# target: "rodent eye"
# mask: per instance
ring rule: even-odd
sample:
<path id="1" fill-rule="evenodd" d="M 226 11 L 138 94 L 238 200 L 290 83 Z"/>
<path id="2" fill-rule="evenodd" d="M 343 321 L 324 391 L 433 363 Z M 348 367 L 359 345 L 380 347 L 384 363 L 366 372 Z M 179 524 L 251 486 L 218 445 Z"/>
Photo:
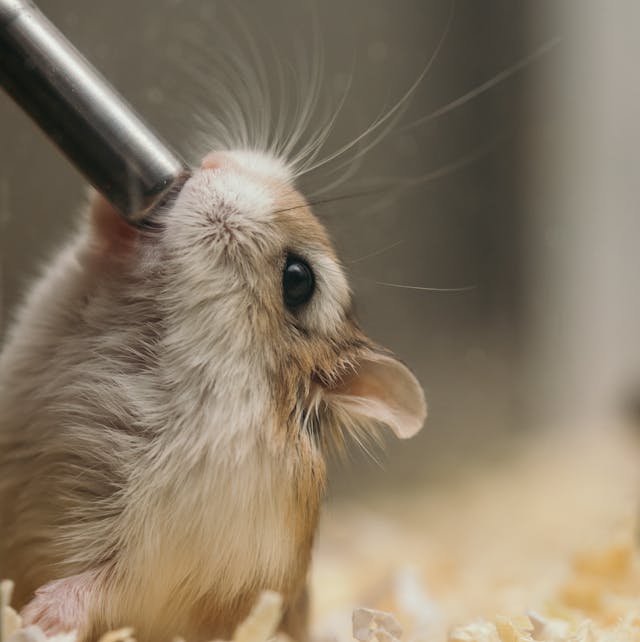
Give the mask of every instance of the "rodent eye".
<path id="1" fill-rule="evenodd" d="M 283 295 L 285 303 L 289 308 L 294 308 L 308 302 L 313 294 L 315 287 L 315 280 L 313 272 L 308 264 L 300 258 L 291 255 L 287 255 L 286 263 L 284 268 L 282 281 Z"/>

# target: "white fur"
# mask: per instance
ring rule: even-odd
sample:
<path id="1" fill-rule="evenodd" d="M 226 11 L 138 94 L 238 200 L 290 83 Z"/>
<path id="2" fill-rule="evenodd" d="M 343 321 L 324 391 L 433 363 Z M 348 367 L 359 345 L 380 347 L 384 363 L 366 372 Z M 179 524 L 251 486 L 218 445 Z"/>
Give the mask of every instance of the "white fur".
<path id="1" fill-rule="evenodd" d="M 307 306 L 301 313 L 307 327 L 322 336 L 331 337 L 345 320 L 344 314 L 349 305 L 351 297 L 350 290 L 342 269 L 335 259 L 319 248 L 307 246 L 302 254 L 314 268 L 314 272 L 316 280 L 316 293 Z"/>

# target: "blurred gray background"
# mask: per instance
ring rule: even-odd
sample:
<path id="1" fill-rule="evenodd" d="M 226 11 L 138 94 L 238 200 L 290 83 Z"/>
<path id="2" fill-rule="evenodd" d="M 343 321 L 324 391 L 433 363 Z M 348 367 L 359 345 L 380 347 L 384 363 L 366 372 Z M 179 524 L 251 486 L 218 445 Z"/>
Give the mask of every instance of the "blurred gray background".
<path id="1" fill-rule="evenodd" d="M 326 196 L 356 192 L 367 186 L 440 173 L 389 198 L 378 195 L 326 203 L 316 211 L 330 229 L 350 274 L 362 324 L 374 338 L 391 348 L 415 370 L 426 390 L 431 411 L 426 430 L 410 443 L 390 443 L 383 476 L 361 457 L 337 479 L 333 492 L 345 492 L 357 474 L 367 473 L 373 485 L 432 475 L 452 461 L 500 456 L 515 437 L 545 426 L 586 426 L 616 414 L 635 393 L 640 361 L 636 335 L 640 315 L 635 277 L 638 265 L 634 243 L 638 236 L 636 160 L 640 135 L 634 61 L 638 59 L 640 6 L 633 2 L 555 2 L 550 0 L 457 0 L 442 47 L 391 132 L 363 156 L 352 177 Z M 321 101 L 336 108 L 341 90 L 352 73 L 352 87 L 325 147 L 325 155 L 358 136 L 374 118 L 401 98 L 424 68 L 445 31 L 452 8 L 451 0 L 238 0 L 152 0 L 96 2 L 41 0 L 39 6 L 163 136 L 191 160 L 202 138 L 201 114 L 216 113 L 217 59 L 230 44 L 242 51 L 249 33 L 270 75 L 277 59 L 299 70 L 315 53 L 314 33 L 324 52 Z M 0 242 L 2 277 L 2 332 L 7 328 L 13 309 L 45 259 L 66 240 L 83 197 L 84 181 L 6 96 L 0 96 Z M 475 287 L 465 292 L 440 293 L 382 285 L 378 282 L 434 288 Z M 303 187 L 313 191 L 337 176 L 324 171 L 311 175 Z M 459 105 L 453 102 L 494 78 L 495 84 Z M 416 126 L 410 125 L 449 105 L 451 109 Z"/>

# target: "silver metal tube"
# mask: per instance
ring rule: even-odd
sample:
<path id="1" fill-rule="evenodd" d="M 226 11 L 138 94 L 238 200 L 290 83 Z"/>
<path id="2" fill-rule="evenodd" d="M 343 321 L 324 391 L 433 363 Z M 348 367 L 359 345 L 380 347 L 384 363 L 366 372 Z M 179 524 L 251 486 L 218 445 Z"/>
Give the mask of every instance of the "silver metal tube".
<path id="1" fill-rule="evenodd" d="M 106 81 L 38 10 L 29 0 L 0 0 L 0 84 L 26 113 L 33 119 L 96 189 L 101 192 L 131 223 L 141 223 L 146 215 L 184 181 L 188 173 L 183 161 L 146 126 L 133 110 Z"/>

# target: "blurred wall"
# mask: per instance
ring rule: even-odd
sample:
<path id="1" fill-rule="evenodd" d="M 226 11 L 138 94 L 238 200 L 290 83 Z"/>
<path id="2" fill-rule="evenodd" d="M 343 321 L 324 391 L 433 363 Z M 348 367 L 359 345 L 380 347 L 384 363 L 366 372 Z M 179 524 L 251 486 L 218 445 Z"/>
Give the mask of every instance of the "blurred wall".
<path id="1" fill-rule="evenodd" d="M 527 230 L 527 280 L 526 331 L 531 379 L 527 383 L 531 412 L 541 419 L 572 424 L 580 429 L 608 421 L 631 403 L 637 407 L 640 394 L 640 296 L 637 282 L 640 265 L 637 243 L 640 236 L 640 183 L 637 177 L 640 165 L 640 87 L 635 79 L 640 50 L 640 5 L 632 0 L 609 2 L 592 0 L 551 4 L 544 19 L 563 35 L 555 61 L 532 85 L 533 102 L 542 115 L 538 127 L 530 132 L 529 186 L 525 193 Z"/>
<path id="2" fill-rule="evenodd" d="M 352 178 L 334 193 L 348 193 L 369 179 L 419 177 L 443 168 L 442 175 L 408 188 L 382 204 L 379 197 L 338 201 L 319 208 L 317 213 L 329 227 L 350 273 L 363 326 L 379 341 L 395 350 L 417 373 L 426 390 L 431 410 L 427 429 L 413 443 L 392 444 L 386 466 L 399 479 L 437 469 L 437 463 L 500 447 L 505 436 L 522 430 L 531 406 L 524 386 L 536 378 L 525 365 L 531 329 L 523 317 L 530 304 L 528 272 L 530 264 L 527 214 L 531 215 L 527 177 L 531 172 L 532 134 L 548 112 L 546 74 L 558 62 L 556 49 L 472 100 L 419 126 L 409 126 L 516 64 L 558 33 L 549 9 L 554 3 L 536 0 L 458 0 L 441 49 L 394 129 L 366 155 Z M 211 0 L 112 0 L 107 3 L 83 3 L 76 0 L 40 0 L 40 7 L 158 130 L 187 156 L 193 156 L 197 112 L 216 111 L 216 95 L 207 79 L 216 77 L 215 54 L 227 39 L 242 45 L 244 28 L 251 34 L 271 70 L 271 50 L 294 67 L 313 54 L 315 32 L 324 51 L 323 96 L 337 105 L 339 90 L 353 71 L 353 86 L 326 146 L 327 153 L 357 136 L 373 119 L 396 102 L 419 75 L 443 35 L 452 4 L 449 0 L 327 0 L 319 1 L 279 0 L 224 3 Z M 17 302 L 47 256 L 64 242 L 83 197 L 84 184 L 78 175 L 6 97 L 0 96 L 0 247 L 2 254 L 2 328 L 6 327 Z M 473 291 L 440 294 L 377 284 L 381 282 L 440 288 L 474 285 Z M 329 179 L 318 174 L 314 187 Z M 294 53 L 298 41 L 302 41 L 302 53 Z"/>

